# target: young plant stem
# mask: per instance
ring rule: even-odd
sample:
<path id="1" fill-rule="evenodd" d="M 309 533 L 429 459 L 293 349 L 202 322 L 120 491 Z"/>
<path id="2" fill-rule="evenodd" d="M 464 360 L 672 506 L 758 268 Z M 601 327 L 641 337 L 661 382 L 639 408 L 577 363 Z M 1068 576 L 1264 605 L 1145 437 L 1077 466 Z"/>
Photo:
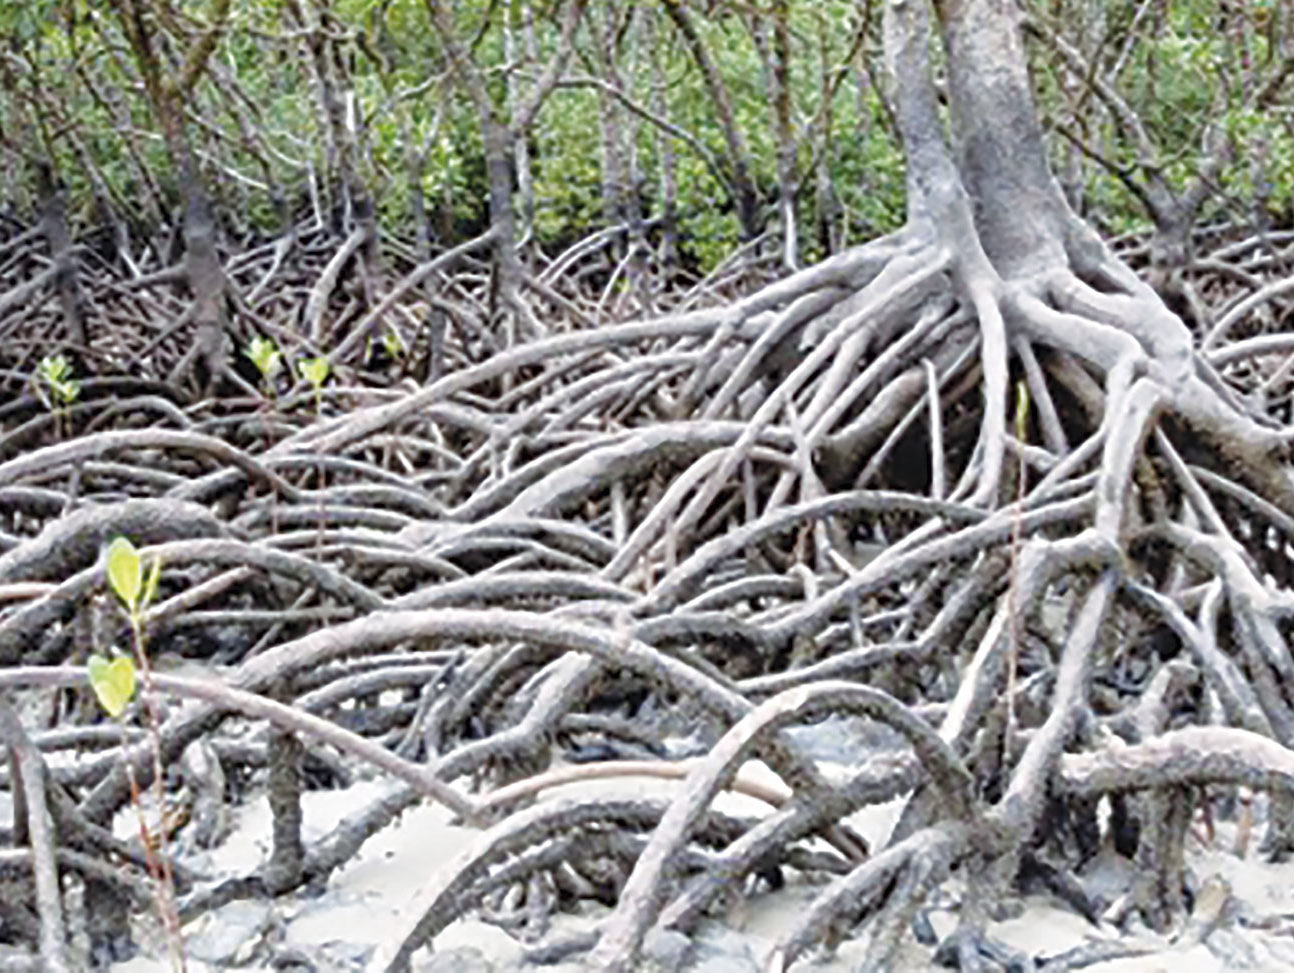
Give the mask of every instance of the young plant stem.
<path id="1" fill-rule="evenodd" d="M 145 646 L 141 610 L 135 605 L 129 612 L 134 657 L 142 677 L 143 690 L 143 704 L 153 763 L 153 797 L 156 815 L 156 847 L 151 839 L 131 761 L 127 760 L 126 765 L 132 800 L 137 812 L 141 838 L 149 870 L 158 888 L 157 912 L 167 933 L 173 968 L 183 973 L 186 969 L 182 933 L 174 891 L 174 881 L 169 854 L 165 802 L 164 777 L 160 754 L 161 746 L 160 719 L 157 709 L 157 698 Z M 126 745 L 123 723 L 123 751 Z"/>
<path id="2" fill-rule="evenodd" d="M 324 465 L 321 459 L 316 468 L 316 488 L 318 496 L 317 511 L 317 526 L 315 550 L 316 557 L 322 557 L 324 534 L 325 505 L 323 496 L 324 482 Z M 322 412 L 322 400 L 321 385 L 317 383 L 314 386 L 314 399 L 316 424 L 320 421 Z"/>
<path id="3" fill-rule="evenodd" d="M 273 388 L 270 386 L 271 399 L 260 409 L 263 442 L 266 452 L 273 446 L 268 426 L 268 415 L 272 407 Z M 277 488 L 270 483 L 270 524 L 271 537 L 278 534 L 277 508 Z"/>

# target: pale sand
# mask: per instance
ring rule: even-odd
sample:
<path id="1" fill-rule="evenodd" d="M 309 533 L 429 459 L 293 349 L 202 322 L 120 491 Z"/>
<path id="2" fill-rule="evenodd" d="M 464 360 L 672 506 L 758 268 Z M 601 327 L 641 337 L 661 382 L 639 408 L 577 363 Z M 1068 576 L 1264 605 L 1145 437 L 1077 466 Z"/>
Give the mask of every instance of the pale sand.
<path id="1" fill-rule="evenodd" d="M 317 945 L 332 941 L 392 946 L 421 912 L 420 895 L 429 879 L 472 844 L 479 832 L 450 824 L 450 813 L 437 806 L 423 803 L 369 841 L 348 866 L 334 874 L 325 895 L 316 899 L 289 895 L 273 905 L 272 916 L 286 944 Z M 1229 881 L 1237 897 L 1259 915 L 1294 912 L 1294 864 L 1272 865 L 1218 851 L 1195 848 L 1190 861 L 1197 875 L 1220 874 Z M 1025 952 L 1054 954 L 1089 940 L 1099 931 L 1074 913 L 1038 896 L 1029 898 L 1020 917 L 992 925 L 993 935 Z M 783 889 L 758 896 L 728 917 L 727 925 L 738 932 L 762 960 L 782 932 L 790 928 L 820 886 L 791 879 Z M 245 874 L 268 856 L 271 815 L 262 797 L 238 809 L 233 837 L 213 853 L 205 869 L 223 874 Z M 1170 942 L 1143 934 L 1136 938 L 1158 949 L 1154 954 L 1096 964 L 1087 968 L 1097 973 L 1164 972 L 1171 973 L 1220 973 L 1230 968 L 1201 944 L 1175 949 Z M 342 816 L 368 803 L 389 785 L 364 781 L 345 791 L 310 791 L 302 798 L 306 841 L 327 833 Z M 498 928 L 473 920 L 459 920 L 435 939 L 438 950 L 470 944 L 492 958 L 502 972 L 517 963 L 523 947 Z M 543 799 L 583 795 L 663 796 L 679 785 L 654 778 L 620 778 L 572 783 L 546 792 Z M 885 839 L 903 803 L 899 800 L 855 814 L 848 822 L 876 847 Z M 855 970 L 864 953 L 864 942 L 846 942 L 829 960 L 798 964 L 795 968 L 820 973 Z M 766 812 L 767 806 L 750 797 L 723 793 L 718 806 L 723 810 L 746 814 Z M 119 973 L 154 973 L 171 969 L 167 962 L 141 956 L 112 968 Z M 581 916 L 557 918 L 563 932 L 590 928 L 606 910 L 591 907 Z M 931 970 L 928 949 L 911 943 L 900 968 L 915 971 Z M 931 920 L 940 936 L 951 931 L 957 918 L 951 912 L 935 911 Z M 761 764 L 749 764 L 742 774 L 773 784 L 777 778 Z M 201 935 L 216 918 L 208 915 L 185 927 L 186 939 Z M 190 973 L 204 973 L 216 967 L 190 959 Z M 548 968 L 558 973 L 580 969 L 572 963 Z M 420 951 L 414 969 L 426 962 L 427 951 Z M 1116 931 L 1107 928 L 1101 938 L 1114 938 Z M 124 832 L 134 828 L 128 818 L 122 824 Z M 263 971 L 267 966 L 251 965 L 242 968 Z"/>

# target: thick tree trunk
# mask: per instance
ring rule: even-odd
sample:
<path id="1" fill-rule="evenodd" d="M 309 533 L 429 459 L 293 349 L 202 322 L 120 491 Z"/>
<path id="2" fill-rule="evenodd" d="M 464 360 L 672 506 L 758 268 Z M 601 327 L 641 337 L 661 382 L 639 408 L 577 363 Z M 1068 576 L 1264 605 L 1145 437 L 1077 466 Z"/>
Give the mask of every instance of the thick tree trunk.
<path id="1" fill-rule="evenodd" d="M 662 242 L 660 252 L 663 279 L 669 282 L 678 266 L 677 161 L 672 137 L 657 128 L 657 151 L 659 158 L 658 202 L 662 223 Z M 644 41 L 651 53 L 651 108 L 657 116 L 668 121 L 670 117 L 665 70 L 660 50 L 660 23 L 655 11 L 644 13 L 646 37 Z"/>
<path id="2" fill-rule="evenodd" d="M 67 340 L 74 346 L 74 354 L 81 357 L 90 347 L 90 339 L 87 331 L 76 258 L 73 252 L 66 216 L 66 190 L 54 179 L 50 166 L 43 166 L 38 180 L 42 195 L 42 230 L 49 248 L 55 272 L 55 285 L 63 317 Z"/>
<path id="3" fill-rule="evenodd" d="M 527 3 L 511 6 L 504 28 L 504 47 L 506 60 L 511 64 L 526 63 L 533 66 L 538 61 L 533 55 L 533 13 Z M 519 244 L 530 241 L 534 232 L 535 210 L 534 182 L 528 143 L 524 136 L 514 140 L 513 152 L 521 219 Z M 518 72 L 512 71 L 507 74 L 507 108 L 509 117 L 516 117 L 524 101 Z M 523 48 L 522 39 L 529 41 Z M 527 36 L 521 37 L 523 27 Z"/>
<path id="4" fill-rule="evenodd" d="M 744 241 L 753 240 L 760 232 L 759 196 L 754 181 L 749 153 L 745 138 L 737 122 L 729 90 L 694 22 L 681 0 L 665 0 L 663 8 L 674 23 L 701 73 L 719 120 L 727 148 L 726 158 L 741 232 Z"/>
<path id="5" fill-rule="evenodd" d="M 481 113 L 491 227 L 495 233 L 494 252 L 494 266 L 500 310 L 504 315 L 503 334 L 505 348 L 519 339 L 538 337 L 544 330 L 521 296 L 525 272 L 517 248 L 516 221 L 513 206 L 513 159 L 514 137 L 507 125 L 495 117 L 493 109 L 487 106 Z"/>
<path id="6" fill-rule="evenodd" d="M 791 66 L 789 7 L 785 0 L 777 0 L 768 12 L 772 22 L 771 39 L 762 15 L 752 17 L 752 35 L 762 60 L 769 99 L 773 130 L 776 135 L 776 148 L 778 191 L 778 210 L 782 243 L 782 263 L 787 271 L 798 270 L 798 228 L 795 202 L 798 191 L 798 146 L 791 112 Z"/>

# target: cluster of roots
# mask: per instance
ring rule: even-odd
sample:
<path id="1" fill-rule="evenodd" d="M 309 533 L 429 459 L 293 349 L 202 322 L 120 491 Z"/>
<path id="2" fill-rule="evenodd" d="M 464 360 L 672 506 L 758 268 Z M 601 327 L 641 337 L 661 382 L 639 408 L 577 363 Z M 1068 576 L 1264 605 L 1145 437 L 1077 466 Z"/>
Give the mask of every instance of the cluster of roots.
<path id="1" fill-rule="evenodd" d="M 1275 857 L 1294 849 L 1294 664 L 1287 545 L 1294 536 L 1294 484 L 1282 411 L 1291 391 L 1281 289 L 1265 282 L 1294 258 L 1289 235 L 1200 237 L 1200 272 L 1184 269 L 1208 319 L 1185 323 L 1061 205 L 1040 197 L 1015 214 L 981 171 L 975 212 L 962 186 L 976 179 L 974 145 L 954 173 L 921 127 L 925 105 L 898 102 L 911 166 L 911 221 L 904 230 L 737 297 L 702 287 L 655 316 L 614 321 L 553 278 L 535 284 L 554 309 L 545 335 L 497 341 L 489 283 L 465 255 L 349 295 L 335 286 L 340 266 L 303 234 L 230 264 L 238 314 L 291 351 L 332 351 L 333 375 L 319 391 L 281 371 L 273 394 L 255 373 L 200 383 L 222 394 L 191 401 L 160 377 L 183 348 L 184 325 L 151 333 L 122 323 L 154 316 L 167 275 L 116 282 L 84 274 L 80 295 L 99 358 L 83 357 L 76 401 L 57 400 L 37 373 L 35 327 L 55 306 L 0 299 L 12 364 L 0 417 L 0 711 L 17 811 L 5 860 L 36 897 L 0 897 L 14 953 L 53 968 L 67 924 L 81 924 L 100 959 L 119 951 L 129 915 L 151 905 L 150 866 L 169 855 L 181 922 L 236 898 L 317 886 L 416 801 L 440 801 L 481 834 L 457 859 L 434 869 L 411 925 L 383 947 L 379 967 L 398 972 L 452 920 L 479 910 L 533 938 L 533 960 L 582 955 L 595 970 L 633 970 L 647 943 L 798 875 L 822 880 L 816 897 L 765 961 L 779 971 L 856 935 L 866 938 L 866 969 L 889 969 L 935 892 L 960 889 L 959 928 L 936 948 L 964 970 L 1013 961 L 989 933 L 998 908 L 1040 879 L 1094 922 L 1172 928 L 1199 898 L 1184 851 L 1193 819 L 1225 819 L 1252 790 L 1267 794 L 1262 849 Z M 199 659 L 222 667 L 217 681 L 178 676 L 161 663 L 123 733 L 92 704 L 81 663 L 129 640 L 129 629 L 106 587 L 101 550 L 122 534 L 163 567 L 144 621 L 149 656 Z M 274 848 L 262 869 L 218 883 L 185 867 L 183 851 L 222 841 L 227 808 L 265 784 L 274 815 Z M 301 788 L 347 785 L 361 769 L 390 777 L 390 789 L 317 844 L 301 840 Z M 171 837 L 146 848 L 113 837 L 110 822 L 164 768 Z M 830 716 L 875 729 L 867 756 L 826 768 L 787 729 Z M 1109 845 L 1135 862 L 1138 879 L 1116 903 L 1089 900 L 1072 873 Z M 870 846 L 844 822 L 861 808 L 899 798 L 904 805 L 890 836 Z M 551 914 L 592 899 L 609 907 L 591 936 L 545 936 Z M 658 799 L 615 795 L 615 777 L 676 780 Z M 759 798 L 767 812 L 743 818 L 715 808 L 725 788 Z M 597 797 L 543 797 L 561 782 L 611 777 Z M 739 773 L 759 759 L 781 780 L 774 788 Z M 430 314 L 444 315 L 430 346 L 415 341 Z M 290 310 L 304 300 L 310 335 L 295 331 Z M 1057 970 L 1092 960 L 1035 956 Z M 420 303 L 421 283 L 434 278 L 438 303 Z M 19 247 L 5 246 L 8 274 L 23 265 Z M 889 49 L 906 57 L 902 22 Z"/>
<path id="2" fill-rule="evenodd" d="M 164 566 L 146 621 L 149 656 L 198 658 L 223 667 L 218 691 L 158 668 L 152 693 L 186 702 L 161 709 L 157 730 L 174 828 L 168 854 L 221 841 L 223 810 L 264 779 L 275 815 L 274 853 L 255 873 L 215 883 L 173 861 L 181 921 L 241 896 L 285 893 L 325 879 L 415 801 L 439 800 L 482 830 L 479 842 L 434 873 L 414 922 L 382 957 L 396 971 L 453 919 L 479 909 L 536 937 L 535 960 L 584 953 L 593 969 L 632 969 L 652 934 L 692 930 L 710 911 L 804 873 L 829 880 L 768 961 L 780 969 L 851 936 L 866 935 L 870 968 L 886 968 L 932 893 L 955 878 L 963 890 L 960 930 L 940 948 L 967 968 L 999 954 L 985 930 L 997 907 L 1041 875 L 1095 922 L 1099 908 L 1067 875 L 1112 842 L 1145 876 L 1111 912 L 1165 930 L 1180 920 L 1194 895 L 1183 849 L 1194 813 L 1226 817 L 1240 787 L 1271 792 L 1264 848 L 1277 856 L 1291 849 L 1294 783 L 1286 541 L 1293 536 L 1281 426 L 1254 402 L 1288 395 L 1280 333 L 1253 333 L 1205 352 L 1110 253 L 1101 291 L 1068 270 L 1024 285 L 998 280 L 990 303 L 976 306 L 974 271 L 917 226 L 735 299 L 645 320 L 561 331 L 485 355 L 451 325 L 444 378 L 379 385 L 343 363 L 317 399 L 308 387 L 186 403 L 166 384 L 135 378 L 85 378 L 77 402 L 54 409 L 31 377 L 0 410 L 0 577 L 2 677 L 28 724 L 6 727 L 9 748 L 48 763 L 45 800 L 57 837 L 15 820 L 12 852 L 32 866 L 44 853 L 93 905 L 83 918 L 101 959 L 120 949 L 130 911 L 150 907 L 147 855 L 106 828 L 155 768 L 150 734 L 112 727 L 88 698 L 81 662 L 129 637 L 105 586 L 101 549 L 124 534 Z M 391 789 L 319 844 L 301 843 L 300 788 L 346 785 L 362 765 L 392 777 Z M 831 715 L 886 725 L 868 758 L 826 772 L 784 730 Z M 646 775 L 678 781 L 663 797 L 541 798 L 570 779 Z M 611 907 L 594 937 L 542 940 L 548 917 L 587 899 Z M 907 796 L 889 841 L 871 848 L 843 822 L 859 808 Z M 36 948 L 47 914 L 10 897 L 2 907 L 16 947 Z M 1005 316 L 1015 337 L 996 377 L 984 348 L 986 308 Z M 742 819 L 712 806 L 725 787 L 760 798 L 768 813 Z M 1185 343 L 1154 356 L 1128 334 L 1150 321 Z M 1219 252 L 1264 265 L 1269 243 L 1218 244 Z M 747 760 L 763 760 L 783 784 L 761 787 L 738 774 Z M 1086 339 L 1118 346 L 1106 369 L 1073 346 Z M 1234 308 L 1250 295 L 1201 279 L 1199 290 Z M 992 384 L 1016 391 L 1014 416 L 988 406 Z"/>

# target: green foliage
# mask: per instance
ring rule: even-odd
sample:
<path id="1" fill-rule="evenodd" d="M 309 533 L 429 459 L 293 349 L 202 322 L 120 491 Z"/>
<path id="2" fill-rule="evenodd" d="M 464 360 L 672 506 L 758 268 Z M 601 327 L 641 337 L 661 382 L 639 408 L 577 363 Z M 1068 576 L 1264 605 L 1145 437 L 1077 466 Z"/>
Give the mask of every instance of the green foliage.
<path id="1" fill-rule="evenodd" d="M 1119 0 L 1096 7 L 1072 0 L 1054 3 L 1034 5 L 1042 18 L 1090 58 L 1097 51 L 1099 69 L 1137 119 L 1147 141 L 1139 146 L 1104 108 L 1101 99 L 1071 78 L 1061 84 L 1064 73 L 1045 44 L 1036 45 L 1034 62 L 1042 112 L 1066 118 L 1077 104 L 1084 113 L 1076 131 L 1101 162 L 1089 157 L 1083 163 L 1087 208 L 1104 231 L 1118 233 L 1148 226 L 1150 216 L 1140 198 L 1124 183 L 1126 178 L 1145 186 L 1152 173 L 1161 177 L 1171 192 L 1178 193 L 1199 177 L 1214 133 L 1222 131 L 1233 141 L 1229 159 L 1209 184 L 1216 189 L 1197 218 L 1207 221 L 1229 212 L 1234 217 L 1237 198 L 1254 199 L 1277 211 L 1290 208 L 1289 123 L 1274 106 L 1288 102 L 1288 93 L 1265 107 L 1253 101 L 1281 61 L 1271 42 L 1281 36 L 1265 29 L 1279 4 L 1272 0 L 1237 5 L 1208 0 L 1192 0 L 1149 7 Z M 1105 74 L 1117 62 L 1121 69 L 1114 79 Z"/>
<path id="2" fill-rule="evenodd" d="M 389 232 L 407 234 L 411 216 L 406 167 L 408 156 L 426 154 L 421 187 L 427 208 L 455 225 L 457 236 L 481 230 L 489 216 L 479 110 L 455 78 L 442 40 L 423 0 L 340 0 L 328 6 L 328 30 L 303 31 L 285 4 L 236 3 L 214 54 L 223 80 L 201 79 L 190 110 L 202 118 L 202 159 L 217 198 L 228 187 L 251 231 L 280 231 L 267 188 L 283 188 L 293 212 L 306 200 L 309 172 L 328 207 L 338 197 L 337 145 L 316 87 L 315 43 L 346 105 L 346 128 L 357 135 L 352 159 Z M 1043 114 L 1061 118 L 1077 105 L 1083 109 L 1082 136 L 1127 172 L 1149 160 L 1177 187 L 1197 174 L 1206 124 L 1221 124 L 1240 148 L 1216 180 L 1226 193 L 1261 195 L 1272 208 L 1289 207 L 1294 189 L 1294 134 L 1280 108 L 1243 106 L 1287 40 L 1269 29 L 1285 8 L 1279 0 L 1224 4 L 1216 0 L 1147 5 L 1131 0 L 1034 0 L 1025 6 L 1058 26 L 1106 72 L 1124 51 L 1114 82 L 1156 146 L 1159 158 L 1144 160 L 1096 97 L 1063 79 L 1055 58 L 1035 46 L 1035 71 Z M 183 190 L 141 78 L 112 5 L 36 1 L 0 5 L 0 36 L 11 58 L 0 126 L 50 160 L 67 189 L 74 233 L 101 222 L 96 201 L 104 197 L 126 222 L 155 225 L 176 205 Z M 850 46 L 860 7 L 849 0 L 790 4 L 790 100 L 799 138 L 799 222 L 808 228 L 814 215 L 811 121 L 821 117 L 824 79 L 845 72 L 832 97 L 828 164 L 851 242 L 891 229 L 903 219 L 903 159 L 873 85 L 879 21 L 857 51 Z M 568 75 L 602 75 L 592 38 L 612 17 L 634 11 L 615 34 L 616 81 L 634 103 L 663 113 L 720 157 L 728 152 L 714 103 L 685 43 L 658 4 L 589 6 Z M 536 199 L 535 240 L 550 252 L 589 232 L 603 221 L 601 120 L 607 103 L 595 88 L 562 86 L 553 93 L 528 133 Z M 768 7 L 686 0 L 695 24 L 730 93 L 734 117 L 750 153 L 751 177 L 766 205 L 776 196 L 776 140 L 765 67 L 751 24 L 770 32 Z M 517 4 L 466 0 L 447 6 L 457 41 L 484 80 L 494 112 L 511 121 L 504 91 L 510 77 L 525 98 L 555 53 L 567 4 L 533 4 L 533 28 L 516 26 L 519 53 L 505 66 L 504 21 L 521 25 Z M 685 141 L 669 137 L 678 165 L 677 205 L 685 254 L 704 272 L 739 242 L 729 191 Z M 1103 227 L 1118 230 L 1145 222 L 1141 202 L 1105 168 L 1088 157 L 1076 171 Z M 653 124 L 618 106 L 617 123 L 630 144 L 643 206 L 659 215 L 663 135 Z M 20 178 L 15 199 L 36 206 L 33 180 Z M 266 382 L 274 380 L 273 356 L 267 348 L 257 367 Z M 656 89 L 651 62 L 658 61 L 663 87 Z"/>
<path id="3" fill-rule="evenodd" d="M 119 656 L 110 661 L 102 655 L 92 654 L 87 661 L 87 674 L 92 688 L 100 704 L 113 719 L 121 716 L 133 698 L 136 688 L 136 670 L 133 660 L 127 656 Z"/>
<path id="4" fill-rule="evenodd" d="M 268 338 L 257 336 L 250 341 L 245 353 L 246 357 L 254 364 L 266 385 L 272 388 L 272 383 L 282 367 L 282 356 L 276 344 Z"/>
<path id="5" fill-rule="evenodd" d="M 390 359 L 397 360 L 403 357 L 407 352 L 407 347 L 399 332 L 392 328 L 388 328 L 383 334 L 382 339 L 383 348 Z"/>
<path id="6" fill-rule="evenodd" d="M 1028 423 L 1028 416 L 1030 409 L 1030 398 L 1029 387 L 1026 381 L 1020 379 L 1017 383 L 1017 395 L 1014 427 L 1016 439 L 1021 443 L 1025 443 L 1027 439 Z"/>
<path id="7" fill-rule="evenodd" d="M 143 591 L 143 581 L 140 557 L 134 546 L 126 537 L 116 537 L 110 545 L 107 554 L 107 575 L 111 589 L 133 614 L 136 610 Z"/>
<path id="8" fill-rule="evenodd" d="M 111 659 L 96 653 L 87 659 L 86 674 L 99 703 L 112 718 L 121 717 L 135 695 L 138 670 L 145 675 L 145 704 L 154 765 L 153 797 L 159 811 L 163 802 L 163 778 L 158 710 L 153 697 L 149 665 L 145 650 L 144 612 L 156 596 L 161 577 L 161 558 L 154 558 L 145 579 L 141 556 L 129 539 L 118 535 L 109 545 L 105 559 L 108 585 L 126 609 L 131 629 L 133 656 L 118 656 Z M 175 969 L 184 969 L 179 950 L 178 920 L 173 905 L 174 890 L 168 869 L 158 866 L 150 849 L 147 854 L 150 873 L 163 892 L 157 904 L 172 939 L 172 958 Z M 136 788 L 133 770 L 128 762 L 127 769 L 131 785 L 131 794 L 146 849 L 151 847 L 148 838 L 150 832 Z"/>
<path id="9" fill-rule="evenodd" d="M 735 212 L 723 212 L 712 208 L 694 210 L 685 214 L 679 222 L 687 247 L 700 265 L 700 269 L 707 272 L 715 267 L 736 248 L 740 240 L 740 226 Z"/>
<path id="10" fill-rule="evenodd" d="M 321 390 L 330 373 L 331 367 L 329 360 L 325 357 L 303 358 L 298 366 L 302 375 L 317 392 Z"/>
<path id="11" fill-rule="evenodd" d="M 80 384 L 72 376 L 71 367 L 65 356 L 59 354 L 41 358 L 37 368 L 37 374 L 49 396 L 48 404 L 55 408 L 69 406 L 78 399 L 80 392 Z"/>
<path id="12" fill-rule="evenodd" d="M 536 212 L 535 231 L 544 243 L 566 242 L 580 235 L 578 228 L 597 225 L 601 218 L 601 168 L 598 126 L 598 101 L 596 93 L 584 88 L 559 93 L 561 109 L 550 113 L 533 139 Z"/>
<path id="13" fill-rule="evenodd" d="M 129 539 L 119 536 L 112 541 L 108 549 L 106 559 L 107 576 L 110 588 L 123 603 L 132 617 L 141 613 L 155 595 L 160 579 L 161 564 L 160 557 L 152 562 L 146 579 L 143 574 L 140 555 Z"/>
<path id="14" fill-rule="evenodd" d="M 161 558 L 153 558 L 146 577 L 139 552 L 128 538 L 117 536 L 110 544 L 106 553 L 106 575 L 109 587 L 125 607 L 130 622 L 136 653 L 143 659 L 142 614 L 155 597 L 160 582 Z M 87 662 L 87 674 L 98 701 L 111 716 L 118 717 L 123 713 L 134 695 L 136 686 L 136 666 L 134 660 L 126 656 L 109 659 L 94 653 Z"/>

